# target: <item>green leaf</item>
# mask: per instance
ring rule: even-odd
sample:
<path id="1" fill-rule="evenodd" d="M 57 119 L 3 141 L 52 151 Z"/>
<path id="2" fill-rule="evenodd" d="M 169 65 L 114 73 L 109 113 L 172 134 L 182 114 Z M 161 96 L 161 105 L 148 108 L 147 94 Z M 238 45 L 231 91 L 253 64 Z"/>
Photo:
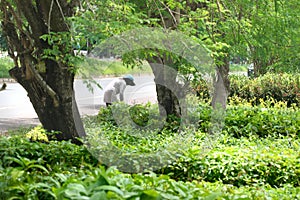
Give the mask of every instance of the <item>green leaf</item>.
<path id="1" fill-rule="evenodd" d="M 101 190 L 110 191 L 115 193 L 121 196 L 122 198 L 124 195 L 123 191 L 118 188 L 119 187 L 107 185 L 104 185 L 102 186 L 97 187 L 93 190 Z"/>
<path id="2" fill-rule="evenodd" d="M 69 184 L 68 184 L 66 189 L 64 193 L 65 193 L 66 196 L 72 198 L 72 199 L 80 197 L 80 199 L 90 199 L 87 197 L 88 193 L 86 189 L 82 184 L 76 183 L 71 183 Z"/>
<path id="3" fill-rule="evenodd" d="M 143 192 L 141 196 L 140 195 L 141 200 L 158 200 L 162 199 L 160 195 L 157 191 L 153 190 L 147 190 L 143 191 Z"/>
<path id="4" fill-rule="evenodd" d="M 99 191 L 101 192 L 97 192 L 93 194 L 90 198 L 90 200 L 107 200 L 107 196 L 105 191 Z"/>

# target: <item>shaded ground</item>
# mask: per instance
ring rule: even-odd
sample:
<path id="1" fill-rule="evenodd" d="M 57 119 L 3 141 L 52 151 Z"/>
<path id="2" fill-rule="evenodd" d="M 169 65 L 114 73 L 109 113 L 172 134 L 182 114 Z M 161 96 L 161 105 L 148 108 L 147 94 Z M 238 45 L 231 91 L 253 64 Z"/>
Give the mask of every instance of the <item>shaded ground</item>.
<path id="1" fill-rule="evenodd" d="M 40 122 L 37 118 L 27 118 L 13 119 L 13 120 L 10 118 L 0 118 L 0 135 L 3 134 L 4 134 L 9 130 L 32 127 L 37 125 L 41 123 Z"/>

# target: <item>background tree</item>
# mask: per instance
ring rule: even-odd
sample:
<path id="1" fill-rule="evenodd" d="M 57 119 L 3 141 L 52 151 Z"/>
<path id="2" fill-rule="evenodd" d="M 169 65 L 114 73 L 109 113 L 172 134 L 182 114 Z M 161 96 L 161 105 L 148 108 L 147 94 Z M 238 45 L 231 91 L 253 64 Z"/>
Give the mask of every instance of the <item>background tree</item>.
<path id="1" fill-rule="evenodd" d="M 298 56 L 299 48 L 299 40 L 297 34 L 299 31 L 299 11 L 300 5 L 299 1 L 294 1 L 282 0 L 284 1 L 272 0 L 255 1 L 245 0 L 222 0 L 225 8 L 230 13 L 230 20 L 232 24 L 227 32 L 232 38 L 235 44 L 230 47 L 232 53 L 231 60 L 236 61 L 240 60 L 245 61 L 249 64 L 253 63 L 256 77 L 269 71 L 288 71 L 297 70 L 299 62 Z"/>
<path id="2" fill-rule="evenodd" d="M 299 1 L 291 1 L 285 0 L 281 1 L 275 0 L 267 0 L 263 1 L 256 1 L 249 12 L 253 13 L 249 16 L 252 25 L 251 34 L 247 39 L 248 41 L 249 57 L 254 66 L 256 76 L 257 75 L 264 74 L 269 71 L 273 71 L 284 67 L 285 69 L 298 67 L 299 63 L 299 58 L 297 58 L 299 54 L 299 37 L 297 36 L 299 31 L 299 13 L 300 5 Z"/>
<path id="3" fill-rule="evenodd" d="M 74 8 L 79 5 L 79 1 L 75 0 L 71 1 L 65 0 L 1 0 L 0 5 L 3 32 L 7 38 L 8 44 L 8 53 L 13 59 L 15 64 L 14 68 L 10 70 L 10 75 L 20 83 L 27 92 L 40 121 L 45 129 L 59 131 L 60 133 L 54 136 L 59 140 L 66 140 L 70 139 L 74 142 L 79 143 L 76 138 L 85 134 L 81 122 L 74 95 L 73 83 L 75 74 L 73 49 L 71 42 L 70 26 L 66 19 L 75 13 Z"/>

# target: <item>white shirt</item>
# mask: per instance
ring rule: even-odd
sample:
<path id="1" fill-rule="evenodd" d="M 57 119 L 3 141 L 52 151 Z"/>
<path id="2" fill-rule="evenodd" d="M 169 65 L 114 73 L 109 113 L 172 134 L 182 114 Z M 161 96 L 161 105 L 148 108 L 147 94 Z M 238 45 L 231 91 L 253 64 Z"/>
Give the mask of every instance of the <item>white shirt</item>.
<path id="1" fill-rule="evenodd" d="M 124 92 L 126 87 L 126 83 L 124 79 L 122 78 L 116 78 L 105 88 L 104 97 L 104 102 L 106 103 L 110 103 L 118 101 L 123 101 L 124 99 Z M 119 98 L 116 96 L 119 95 Z"/>

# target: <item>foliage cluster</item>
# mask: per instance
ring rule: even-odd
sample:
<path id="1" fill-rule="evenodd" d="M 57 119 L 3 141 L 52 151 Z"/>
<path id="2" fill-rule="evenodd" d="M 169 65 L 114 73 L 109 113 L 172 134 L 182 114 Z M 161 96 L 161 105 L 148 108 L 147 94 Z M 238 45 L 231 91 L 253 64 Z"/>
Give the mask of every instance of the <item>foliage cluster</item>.
<path id="1" fill-rule="evenodd" d="M 287 71 L 295 71 L 299 70 L 299 61 L 298 56 L 299 48 L 296 44 L 300 42 L 297 35 L 299 28 L 299 2 L 295 0 L 287 0 L 279 1 L 275 0 L 257 1 L 241 1 L 221 0 L 217 1 L 193 0 L 186 0 L 178 1 L 170 0 L 156 1 L 148 0 L 144 2 L 133 0 L 129 1 L 94 1 L 84 2 L 78 10 L 77 15 L 72 20 L 74 34 L 79 38 L 78 46 L 88 49 L 93 47 L 112 35 L 121 33 L 128 30 L 144 26 L 149 27 L 155 27 L 163 29 L 171 29 L 181 31 L 206 46 L 214 57 L 218 66 L 223 59 L 227 58 L 234 63 L 253 63 L 255 68 L 255 74 L 262 74 L 270 70 Z"/>
<path id="2" fill-rule="evenodd" d="M 229 105 L 224 118 L 224 124 L 223 131 L 237 138 L 244 137 L 249 137 L 254 134 L 260 137 L 281 136 L 296 135 L 300 136 L 300 126 L 299 122 L 300 116 L 300 110 L 296 107 L 288 107 L 282 103 L 267 102 L 262 101 L 263 106 L 251 107 L 251 105 Z M 128 127 L 135 128 L 137 127 L 133 125 L 141 126 L 156 127 L 162 127 L 162 119 L 158 117 L 154 117 L 158 112 L 156 107 L 152 107 L 148 105 L 144 106 L 137 106 L 131 107 L 127 105 L 118 106 L 117 114 L 122 113 L 122 116 L 114 115 L 110 109 L 101 108 L 97 117 L 101 123 L 109 123 L 113 125 L 132 125 Z M 196 126 L 197 130 L 204 132 L 209 132 L 213 125 L 211 118 L 213 114 L 213 109 L 206 104 L 201 104 L 193 111 L 188 114 L 188 118 L 189 122 Z M 173 124 L 165 124 L 163 131 L 170 131 L 177 130 L 180 123 L 175 121 Z M 272 107 L 267 106 L 272 104 Z"/>
<path id="3" fill-rule="evenodd" d="M 260 105 L 264 102 L 269 101 L 280 102 L 284 102 L 289 107 L 293 106 L 293 104 L 300 106 L 300 74 L 289 74 L 285 73 L 279 74 L 269 73 L 262 76 L 252 79 L 246 76 L 234 75 L 229 75 L 230 83 L 230 87 L 229 102 L 240 101 L 245 101 L 249 102 L 253 105 Z M 201 77 L 194 81 L 193 80 L 193 85 L 194 89 L 198 94 L 202 98 L 209 98 L 210 92 L 206 82 L 201 79 Z"/>
<path id="4" fill-rule="evenodd" d="M 190 148 L 184 153 L 176 164 L 171 164 L 159 172 L 170 175 L 177 180 L 196 180 L 213 182 L 218 181 L 236 186 L 247 185 L 257 185 L 268 184 L 274 187 L 279 187 L 287 183 L 299 186 L 299 157 L 298 153 L 299 149 L 299 143 L 300 123 L 299 125 L 300 112 L 298 108 L 288 108 L 285 104 L 277 103 L 272 107 L 266 107 L 271 103 L 265 103 L 265 107 L 251 107 L 251 105 L 229 105 L 226 113 L 223 131 L 213 146 L 213 150 L 207 153 L 201 142 L 209 131 L 212 125 L 211 119 L 212 109 L 207 105 L 201 105 L 195 112 L 201 114 L 198 115 L 199 125 L 194 133 L 195 140 Z M 106 138 L 114 145 L 120 147 L 125 152 L 144 152 L 148 153 L 157 151 L 160 146 L 166 147 L 179 136 L 170 129 L 163 129 L 158 136 L 154 138 L 144 137 L 135 137 L 135 130 L 126 128 L 118 129 L 113 128 L 115 125 L 114 117 L 109 109 L 102 109 L 99 113 L 98 118 L 101 128 L 93 131 L 97 134 L 104 134 Z M 140 115 L 144 116 L 146 106 L 141 111 Z M 136 123 L 144 123 L 144 119 L 142 116 L 140 122 L 136 120 Z M 148 107 L 148 114 L 152 109 Z M 128 111 L 128 107 L 123 109 Z"/>

